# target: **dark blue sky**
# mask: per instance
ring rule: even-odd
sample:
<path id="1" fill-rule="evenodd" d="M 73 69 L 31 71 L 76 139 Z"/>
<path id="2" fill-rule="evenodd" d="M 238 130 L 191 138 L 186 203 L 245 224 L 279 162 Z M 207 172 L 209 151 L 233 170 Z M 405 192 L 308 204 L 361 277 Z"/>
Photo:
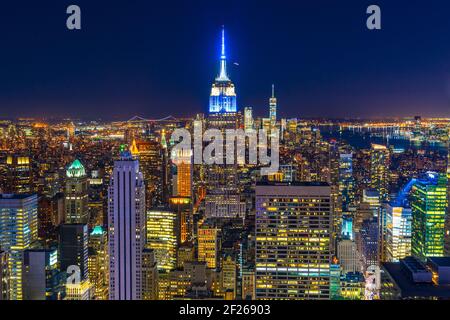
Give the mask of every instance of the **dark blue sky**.
<path id="1" fill-rule="evenodd" d="M 269 1 L 261 0 L 195 1 L 159 1 L 139 0 L 115 1 L 87 0 L 46 0 L 3 2 L 0 8 L 0 117 L 31 116 L 75 116 L 89 118 L 123 119 L 138 114 L 152 119 L 168 115 L 190 115 L 206 111 L 210 86 L 218 71 L 220 25 L 226 26 L 230 74 L 237 87 L 239 108 L 252 105 L 257 115 L 267 115 L 271 84 L 275 82 L 280 115 L 288 117 L 371 117 L 394 116 L 450 116 L 450 2 L 446 0 L 396 0 L 382 1 L 348 0 Z M 66 6 L 76 4 L 82 8 L 82 31 L 70 31 L 65 28 Z M 379 4 L 382 10 L 382 31 L 366 30 L 366 7 L 371 4 Z"/>

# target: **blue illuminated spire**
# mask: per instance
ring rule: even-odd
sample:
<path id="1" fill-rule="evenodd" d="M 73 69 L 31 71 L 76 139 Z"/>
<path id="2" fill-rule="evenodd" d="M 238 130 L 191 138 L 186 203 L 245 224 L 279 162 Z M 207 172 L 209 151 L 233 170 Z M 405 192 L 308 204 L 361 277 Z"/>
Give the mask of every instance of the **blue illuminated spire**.
<path id="1" fill-rule="evenodd" d="M 222 32 L 221 44 L 220 63 L 220 72 L 212 85 L 210 97 L 209 102 L 209 112 L 212 113 L 227 112 L 225 113 L 237 112 L 237 105 L 235 87 L 228 76 L 226 68 L 226 61 L 225 36 L 225 31 L 223 27 Z"/>
<path id="2" fill-rule="evenodd" d="M 225 41 L 225 32 L 224 27 L 223 25 L 222 32 L 222 38 L 221 49 L 220 68 L 220 73 L 218 78 L 216 78 L 216 80 L 221 81 L 230 81 L 230 79 L 228 77 L 226 69 L 226 60 Z"/>

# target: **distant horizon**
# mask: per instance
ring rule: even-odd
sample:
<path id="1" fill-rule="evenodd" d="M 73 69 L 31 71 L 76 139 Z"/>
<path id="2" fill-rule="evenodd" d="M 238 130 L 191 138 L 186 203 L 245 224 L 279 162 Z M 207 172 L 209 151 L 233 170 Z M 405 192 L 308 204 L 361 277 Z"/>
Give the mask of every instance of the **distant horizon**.
<path id="1" fill-rule="evenodd" d="M 71 121 L 92 122 L 96 121 L 105 122 L 124 122 L 129 121 L 136 117 L 142 118 L 142 121 L 160 121 L 166 118 L 172 117 L 178 120 L 190 120 L 195 118 L 195 115 L 189 116 L 177 116 L 170 114 L 169 115 L 159 118 L 144 117 L 140 115 L 135 115 L 129 118 L 125 118 L 117 116 L 116 118 L 111 117 L 111 118 L 77 117 L 59 117 L 55 116 L 43 117 L 28 116 L 26 115 L 15 117 L 0 117 L 0 121 L 45 121 L 49 122 L 56 121 Z M 419 117 L 423 120 L 433 120 L 450 121 L 450 116 L 446 117 L 428 117 L 420 115 L 411 115 L 411 116 L 369 117 L 306 117 L 294 116 L 278 118 L 278 122 L 281 118 L 287 120 L 292 119 L 312 121 L 378 121 L 382 120 L 387 121 L 398 121 L 415 120 L 415 117 Z M 254 119 L 261 119 L 266 117 L 255 116 Z M 202 113 L 206 115 L 208 113 Z"/>

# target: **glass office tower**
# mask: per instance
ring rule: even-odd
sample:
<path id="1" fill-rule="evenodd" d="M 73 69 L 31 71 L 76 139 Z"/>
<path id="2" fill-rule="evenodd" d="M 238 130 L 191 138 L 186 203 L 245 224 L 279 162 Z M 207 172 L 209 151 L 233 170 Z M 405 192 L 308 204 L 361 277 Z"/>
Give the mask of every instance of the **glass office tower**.
<path id="1" fill-rule="evenodd" d="M 438 257 L 444 255 L 444 228 L 445 216 L 447 208 L 447 175 L 434 172 L 428 172 L 415 181 L 411 191 L 412 225 L 412 254 L 421 259 L 428 257 Z"/>

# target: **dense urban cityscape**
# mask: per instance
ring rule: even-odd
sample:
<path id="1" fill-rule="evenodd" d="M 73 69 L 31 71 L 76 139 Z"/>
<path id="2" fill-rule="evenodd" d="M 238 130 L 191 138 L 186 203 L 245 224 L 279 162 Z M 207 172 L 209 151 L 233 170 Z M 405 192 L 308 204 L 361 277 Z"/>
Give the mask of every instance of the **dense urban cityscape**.
<path id="1" fill-rule="evenodd" d="M 212 84 L 207 113 L 148 120 L 139 116 L 114 122 L 76 119 L 17 118 L 0 120 L 0 300 L 255 300 L 278 299 L 345 300 L 450 299 L 450 214 L 448 205 L 450 192 L 450 118 L 428 118 L 413 114 L 408 118 L 384 119 L 324 119 L 303 118 L 301 114 L 280 118 L 275 85 L 268 88 L 267 105 L 260 108 L 267 117 L 255 117 L 252 107 L 238 105 L 236 89 L 227 70 L 226 37 L 222 29 L 218 74 Z M 252 134 L 262 130 L 279 143 L 277 171 L 262 175 L 263 164 L 248 161 L 218 164 L 196 163 L 195 149 L 180 152 L 173 134 L 178 128 L 190 132 L 214 129 L 221 133 L 234 129 L 246 136 L 245 145 L 249 147 Z M 259 140 L 257 149 L 265 148 Z"/>

